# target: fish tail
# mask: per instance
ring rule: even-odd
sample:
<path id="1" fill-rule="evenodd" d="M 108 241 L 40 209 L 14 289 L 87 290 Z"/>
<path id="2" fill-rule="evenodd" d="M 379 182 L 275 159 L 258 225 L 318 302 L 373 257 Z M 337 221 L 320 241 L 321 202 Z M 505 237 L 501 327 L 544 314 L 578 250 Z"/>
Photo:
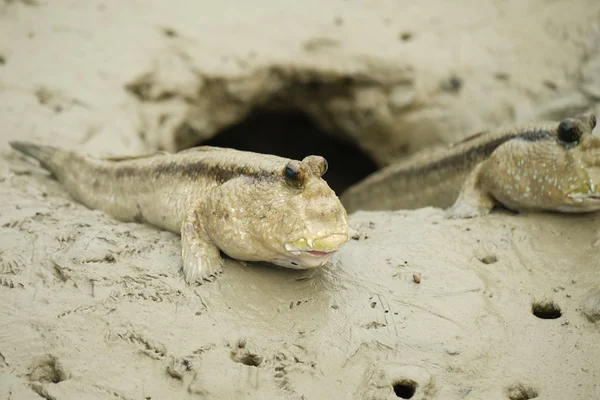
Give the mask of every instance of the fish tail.
<path id="1" fill-rule="evenodd" d="M 22 141 L 11 141 L 9 143 L 12 148 L 18 151 L 35 159 L 39 162 L 42 167 L 54 173 L 54 166 L 52 162 L 53 158 L 59 150 L 59 148 L 52 146 L 35 144 L 30 142 Z"/>

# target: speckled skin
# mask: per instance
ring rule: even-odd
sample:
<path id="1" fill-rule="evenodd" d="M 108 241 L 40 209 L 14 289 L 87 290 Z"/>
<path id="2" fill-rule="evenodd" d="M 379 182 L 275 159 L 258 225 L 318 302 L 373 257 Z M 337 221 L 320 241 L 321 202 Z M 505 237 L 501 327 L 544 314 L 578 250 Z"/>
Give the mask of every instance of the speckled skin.
<path id="1" fill-rule="evenodd" d="M 60 181 L 74 199 L 93 209 L 102 210 L 120 220 L 144 222 L 163 229 L 181 234 L 184 277 L 188 283 L 201 283 L 221 272 L 223 263 L 220 251 L 233 258 L 246 261 L 264 261 L 290 268 L 302 269 L 322 266 L 348 239 L 348 224 L 346 212 L 335 194 L 321 176 L 327 171 L 326 160 L 319 156 L 309 156 L 300 161 L 274 156 L 206 146 L 189 149 L 175 154 L 163 153 L 148 155 L 99 159 L 69 150 L 23 142 L 10 142 L 13 148 L 36 159 Z"/>
<path id="2" fill-rule="evenodd" d="M 546 122 L 515 126 L 475 135 L 451 147 L 421 152 L 404 161 L 389 166 L 375 173 L 348 189 L 340 198 L 349 213 L 359 210 L 413 209 L 428 206 L 447 208 L 447 217 L 452 218 L 467 218 L 479 216 L 489 213 L 497 203 L 515 211 L 591 212 L 600 209 L 600 137 L 591 134 L 597 122 L 594 115 L 578 115 L 561 121 Z"/>

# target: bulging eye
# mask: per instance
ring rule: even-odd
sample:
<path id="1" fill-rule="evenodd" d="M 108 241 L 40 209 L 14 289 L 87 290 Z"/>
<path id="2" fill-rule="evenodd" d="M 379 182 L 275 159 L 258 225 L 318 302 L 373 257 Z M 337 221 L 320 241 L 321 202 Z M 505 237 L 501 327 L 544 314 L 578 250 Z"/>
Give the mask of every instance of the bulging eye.
<path id="1" fill-rule="evenodd" d="M 304 182 L 304 172 L 301 168 L 300 163 L 292 161 L 285 166 L 284 173 L 285 179 L 288 184 L 293 187 L 297 188 L 302 186 Z"/>
<path id="2" fill-rule="evenodd" d="M 570 120 L 564 120 L 559 124 L 558 131 L 558 139 L 566 143 L 574 143 L 578 142 L 581 136 L 581 132 L 577 125 L 576 125 L 574 121 Z"/>
<path id="3" fill-rule="evenodd" d="M 305 165 L 307 165 L 315 176 L 323 176 L 327 172 L 328 168 L 328 164 L 325 158 L 321 156 L 311 155 L 304 158 L 302 162 Z"/>
<path id="4" fill-rule="evenodd" d="M 323 176 L 328 170 L 328 162 L 323 158 L 322 162 L 321 171 L 321 176 Z"/>
<path id="5" fill-rule="evenodd" d="M 290 166 L 287 166 L 285 169 L 285 175 L 288 180 L 290 180 L 294 181 L 299 179 L 299 171 L 296 169 Z"/>

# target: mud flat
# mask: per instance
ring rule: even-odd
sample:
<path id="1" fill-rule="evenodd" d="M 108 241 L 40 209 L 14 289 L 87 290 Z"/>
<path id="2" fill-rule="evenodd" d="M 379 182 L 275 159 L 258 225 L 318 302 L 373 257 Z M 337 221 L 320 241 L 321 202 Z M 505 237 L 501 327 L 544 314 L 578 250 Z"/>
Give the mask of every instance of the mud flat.
<path id="1" fill-rule="evenodd" d="M 302 8 L 276 2 L 139 2 L 127 0 L 115 5 L 99 1 L 77 2 L 6 1 L 0 7 L 0 329 L 0 399 L 162 399 L 166 398 L 253 399 L 587 399 L 600 398 L 600 274 L 600 215 L 517 215 L 501 211 L 477 220 L 446 221 L 441 210 L 430 208 L 411 211 L 355 213 L 349 218 L 355 235 L 328 267 L 310 271 L 293 271 L 261 265 L 244 266 L 230 259 L 218 280 L 193 288 L 182 281 L 179 236 L 136 224 L 123 223 L 73 202 L 56 181 L 9 149 L 7 141 L 19 138 L 67 146 L 101 155 L 185 147 L 217 135 L 258 108 L 295 110 L 306 114 L 325 132 L 353 142 L 379 165 L 424 146 L 450 141 L 498 123 L 597 109 L 600 3 L 595 1 L 465 2 L 449 8 L 441 3 L 381 2 L 377 9 L 347 1 L 307 1 Z"/>

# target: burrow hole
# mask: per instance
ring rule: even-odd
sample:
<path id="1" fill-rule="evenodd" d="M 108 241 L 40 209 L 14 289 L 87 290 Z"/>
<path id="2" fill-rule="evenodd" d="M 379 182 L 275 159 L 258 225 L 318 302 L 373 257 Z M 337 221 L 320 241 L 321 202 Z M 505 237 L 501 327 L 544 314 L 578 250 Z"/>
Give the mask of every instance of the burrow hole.
<path id="1" fill-rule="evenodd" d="M 521 384 L 517 384 L 508 388 L 508 398 L 511 400 L 529 400 L 534 399 L 538 397 L 538 391 L 531 387 Z"/>
<path id="2" fill-rule="evenodd" d="M 544 300 L 542 301 L 537 301 L 532 303 L 532 311 L 533 315 L 541 319 L 556 319 L 561 317 L 562 313 L 560 308 L 557 304 L 552 301 L 548 300 Z"/>
<path id="3" fill-rule="evenodd" d="M 260 355 L 250 353 L 246 353 L 240 357 L 239 362 L 245 365 L 257 367 L 261 365 L 263 359 Z"/>
<path id="4" fill-rule="evenodd" d="M 249 115 L 246 119 L 223 130 L 212 138 L 195 145 L 204 145 L 226 147 L 247 151 L 277 155 L 283 157 L 300 160 L 309 155 L 321 155 L 328 161 L 329 168 L 324 178 L 332 189 L 339 195 L 347 188 L 377 170 L 377 165 L 369 156 L 352 143 L 322 130 L 303 113 L 298 111 L 280 111 L 258 110 Z"/>
<path id="5" fill-rule="evenodd" d="M 397 397 L 404 399 L 411 399 L 414 395 L 416 391 L 418 385 L 414 380 L 404 379 L 400 381 L 396 381 L 393 385 L 393 390 Z"/>
<path id="6" fill-rule="evenodd" d="M 487 265 L 493 264 L 497 262 L 498 260 L 496 255 L 492 254 L 487 254 L 487 255 L 480 257 L 479 260 L 483 263 Z"/>
<path id="7" fill-rule="evenodd" d="M 52 383 L 58 383 L 68 379 L 68 374 L 64 369 L 62 365 L 56 357 L 52 355 L 47 355 L 37 358 L 30 367 L 29 380 L 33 382 Z"/>

